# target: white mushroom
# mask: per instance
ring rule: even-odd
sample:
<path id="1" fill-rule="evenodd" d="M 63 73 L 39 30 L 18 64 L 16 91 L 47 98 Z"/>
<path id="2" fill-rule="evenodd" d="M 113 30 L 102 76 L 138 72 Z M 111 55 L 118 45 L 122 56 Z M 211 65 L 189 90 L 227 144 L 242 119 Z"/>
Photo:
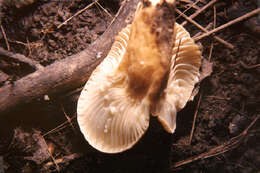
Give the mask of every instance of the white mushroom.
<path id="1" fill-rule="evenodd" d="M 149 106 L 144 102 L 134 100 L 127 91 L 127 77 L 123 74 L 119 73 L 117 70 L 125 52 L 129 39 L 130 29 L 130 25 L 121 31 L 115 39 L 115 41 L 109 53 L 105 59 L 93 72 L 81 93 L 78 103 L 77 112 L 78 116 L 77 117 L 80 128 L 86 139 L 93 147 L 103 152 L 110 153 L 115 153 L 120 152 L 132 147 L 144 133 L 149 125 Z"/>
<path id="2" fill-rule="evenodd" d="M 175 45 L 169 57 L 163 56 L 168 54 L 161 51 L 156 41 L 156 35 L 151 32 L 150 23 L 146 21 L 153 13 L 154 7 L 151 8 L 141 9 L 135 17 L 133 23 L 125 28 L 116 36 L 115 41 L 108 55 L 93 72 L 82 91 L 78 102 L 77 113 L 77 117 L 80 129 L 89 144 L 100 151 L 108 153 L 116 153 L 124 151 L 130 148 L 140 139 L 147 129 L 149 125 L 149 118 L 150 114 L 157 116 L 160 121 L 168 132 L 173 133 L 175 128 L 176 112 L 183 108 L 190 97 L 193 87 L 198 80 L 200 63 L 201 56 L 198 48 L 190 37 L 189 33 L 182 27 L 176 23 L 173 30 L 175 34 L 170 37 L 175 38 Z"/>

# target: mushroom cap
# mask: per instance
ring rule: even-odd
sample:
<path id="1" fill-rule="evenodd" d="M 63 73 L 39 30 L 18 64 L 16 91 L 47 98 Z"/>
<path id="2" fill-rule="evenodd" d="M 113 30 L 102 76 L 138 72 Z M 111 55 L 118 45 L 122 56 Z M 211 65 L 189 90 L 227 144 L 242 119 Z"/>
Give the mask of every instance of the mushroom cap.
<path id="1" fill-rule="evenodd" d="M 179 24 L 175 23 L 174 29 L 175 37 L 175 45 L 172 52 L 171 66 L 168 81 L 166 87 L 163 92 L 159 100 L 154 106 L 152 111 L 152 115 L 157 116 L 159 121 L 161 122 L 166 131 L 170 133 L 174 133 L 176 126 L 176 114 L 179 110 L 183 109 L 186 104 L 191 96 L 193 89 L 195 85 L 199 80 L 199 71 L 201 63 L 201 53 L 198 46 L 194 42 L 189 33 Z"/>
<path id="2" fill-rule="evenodd" d="M 139 101 L 131 98 L 126 89 L 127 81 L 126 77 L 122 74 L 116 71 L 124 55 L 129 38 L 130 30 L 130 26 L 128 26 L 122 30 L 115 39 L 115 41 L 108 55 L 93 72 L 81 93 L 77 107 L 77 118 L 80 129 L 86 139 L 90 145 L 102 152 L 109 153 L 116 153 L 121 152 L 130 148 L 140 139 L 148 127 L 149 123 L 149 105 L 143 101 Z"/>
<path id="3" fill-rule="evenodd" d="M 143 135 L 149 126 L 149 118 L 150 112 L 159 119 L 166 131 L 173 133 L 176 126 L 176 112 L 183 108 L 191 95 L 194 85 L 199 81 L 199 73 L 201 54 L 198 47 L 190 37 L 189 33 L 181 26 L 175 22 L 174 30 L 175 36 L 175 45 L 172 52 L 173 56 L 170 62 L 170 70 L 167 84 L 158 101 L 152 105 L 145 99 L 135 99 L 127 92 L 128 78 L 124 73 L 119 73 L 117 70 L 125 54 L 129 39 L 130 31 L 130 25 L 123 29 L 116 38 L 108 55 L 93 72 L 82 91 L 78 101 L 77 112 L 77 118 L 80 129 L 84 136 L 91 146 L 102 152 L 109 153 L 116 153 L 124 151 L 131 148 Z"/>

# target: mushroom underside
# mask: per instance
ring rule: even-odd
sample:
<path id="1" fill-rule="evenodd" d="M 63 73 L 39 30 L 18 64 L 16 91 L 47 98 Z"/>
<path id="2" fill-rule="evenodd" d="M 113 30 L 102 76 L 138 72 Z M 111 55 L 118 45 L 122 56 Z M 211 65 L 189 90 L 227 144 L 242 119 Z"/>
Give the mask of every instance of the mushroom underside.
<path id="1" fill-rule="evenodd" d="M 127 75 L 117 73 L 117 69 L 125 53 L 129 39 L 130 29 L 130 25 L 123 29 L 117 36 L 109 54 L 99 66 L 94 71 L 83 89 L 78 102 L 77 112 L 80 129 L 89 144 L 100 151 L 108 153 L 116 153 L 124 151 L 130 148 L 143 136 L 149 125 L 149 118 L 150 114 L 157 117 L 167 132 L 174 133 L 176 126 L 176 115 L 178 111 L 182 109 L 190 98 L 194 85 L 199 81 L 199 73 L 201 54 L 198 47 L 190 37 L 189 33 L 181 26 L 175 22 L 174 32 L 175 33 L 175 44 L 171 61 L 171 66 L 167 84 L 160 98 L 154 106 L 153 110 L 150 109 L 151 106 L 144 100 L 136 100 L 127 93 Z"/>

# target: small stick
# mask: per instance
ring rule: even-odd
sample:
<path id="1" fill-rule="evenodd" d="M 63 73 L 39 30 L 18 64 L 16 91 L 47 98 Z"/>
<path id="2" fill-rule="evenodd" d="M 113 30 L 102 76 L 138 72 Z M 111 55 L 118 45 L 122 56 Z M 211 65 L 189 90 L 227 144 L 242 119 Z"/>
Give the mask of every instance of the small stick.
<path id="1" fill-rule="evenodd" d="M 22 45 L 26 47 L 27 45 L 28 47 L 27 43 L 25 43 L 20 41 L 14 40 L 9 40 L 11 39 L 7 40 L 11 43 Z"/>
<path id="2" fill-rule="evenodd" d="M 80 14 L 89 8 L 93 6 L 96 2 L 93 2 L 84 8 L 75 13 L 75 14 L 66 20 L 57 27 L 58 29 L 62 27 L 64 25 L 68 23 L 71 19 Z"/>
<path id="3" fill-rule="evenodd" d="M 195 127 L 197 116 L 201 101 L 202 95 L 202 93 L 200 93 L 199 99 L 197 105 L 196 110 L 194 114 L 194 117 L 191 131 L 189 141 L 189 145 L 191 145 L 192 139 L 194 133 Z"/>
<path id="4" fill-rule="evenodd" d="M 246 69 L 252 69 L 260 67 L 260 64 L 250 65 L 250 66 L 241 61 L 239 61 L 242 67 Z"/>
<path id="5" fill-rule="evenodd" d="M 20 42 L 22 41 L 12 40 L 8 39 L 9 42 L 12 43 L 22 45 L 26 47 L 28 47 L 28 43 Z M 31 42 L 30 45 L 31 47 L 35 47 L 35 48 L 39 47 L 43 45 L 43 43 Z"/>
<path id="6" fill-rule="evenodd" d="M 199 0 L 200 2 L 205 4 L 208 3 L 204 0 Z"/>
<path id="7" fill-rule="evenodd" d="M 126 1 L 128 0 L 124 0 L 122 3 L 122 4 L 119 9 L 118 11 L 110 23 L 108 27 L 113 23 L 120 13 L 125 5 L 126 5 Z"/>
<path id="8" fill-rule="evenodd" d="M 199 2 L 201 1 L 199 0 L 198 0 L 189 7 L 183 11 L 183 14 L 185 14 L 185 12 L 186 12 L 194 6 Z M 176 20 L 180 17 L 182 16 L 180 15 L 178 16 L 177 16 L 175 20 Z"/>
<path id="9" fill-rule="evenodd" d="M 213 0 L 211 1 L 206 5 L 202 8 L 200 9 L 190 16 L 191 19 L 195 18 L 197 16 L 202 12 L 215 3 L 217 0 Z M 180 25 L 185 26 L 187 23 L 187 21 L 185 21 Z"/>
<path id="10" fill-rule="evenodd" d="M 181 0 L 181 1 L 189 4 L 193 4 L 194 3 L 190 0 Z M 200 8 L 196 5 L 191 5 L 190 7 L 194 8 L 194 9 L 198 10 Z"/>
<path id="11" fill-rule="evenodd" d="M 72 160 L 73 160 L 78 158 L 82 155 L 80 154 L 75 153 L 70 155 L 64 156 L 62 158 L 56 159 L 56 163 L 58 164 L 67 163 Z M 48 168 L 51 167 L 53 164 L 53 162 L 48 162 L 44 165 Z"/>
<path id="12" fill-rule="evenodd" d="M 2 25 L 0 25 L 4 38 L 6 43 L 7 49 L 9 52 L 10 50 L 10 45 L 9 45 L 5 31 Z"/>
<path id="13" fill-rule="evenodd" d="M 61 108 L 64 114 L 64 115 L 66 118 L 70 125 L 73 129 L 75 132 L 75 129 L 72 122 L 72 118 L 69 117 L 66 112 L 63 105 L 60 103 Z"/>
<path id="14" fill-rule="evenodd" d="M 217 32 L 221 30 L 234 24 L 244 20 L 259 13 L 260 13 L 260 8 L 258 8 L 246 14 L 231 21 L 214 29 L 205 33 L 206 34 L 202 34 L 202 35 L 195 38 L 193 39 L 196 41 L 197 41 L 212 34 Z"/>
<path id="15" fill-rule="evenodd" d="M 21 62 L 29 64 L 32 68 L 33 67 L 38 70 L 43 69 L 44 67 L 36 61 L 33 60 L 28 58 L 21 54 L 15 54 L 11 52 L 7 51 L 0 47 L 0 55 L 3 55 L 7 57 L 15 59 Z"/>
<path id="16" fill-rule="evenodd" d="M 109 17 L 113 19 L 112 15 L 103 7 L 102 7 L 98 1 L 96 0 L 95 1 L 95 3 L 106 13 Z"/>
<path id="17" fill-rule="evenodd" d="M 211 98 L 221 100 L 230 100 L 230 98 L 228 98 L 217 96 L 211 95 L 213 96 L 206 96 L 206 98 Z"/>
<path id="18" fill-rule="evenodd" d="M 211 61 L 212 54 L 214 45 L 215 44 L 211 43 L 210 50 L 208 58 L 209 61 Z"/>
<path id="19" fill-rule="evenodd" d="M 213 8 L 214 12 L 214 17 L 213 26 L 215 30 L 216 24 L 216 7 L 215 4 Z"/>
<path id="20" fill-rule="evenodd" d="M 212 22 L 208 24 L 208 25 L 204 28 L 208 30 L 212 28 L 213 24 Z M 204 32 L 201 31 L 197 33 L 193 36 L 194 38 L 202 34 Z"/>
<path id="21" fill-rule="evenodd" d="M 50 134 L 63 129 L 67 126 L 65 125 L 69 123 L 70 122 L 66 121 L 64 122 L 53 129 L 49 131 L 42 135 L 44 137 Z M 70 119 L 74 119 L 77 117 L 75 116 L 74 116 Z"/>
<path id="22" fill-rule="evenodd" d="M 182 13 L 180 10 L 176 9 L 176 12 L 183 16 L 186 20 L 193 24 L 200 29 L 205 32 L 207 32 L 209 31 L 196 22 L 189 17 Z M 234 49 L 234 46 L 231 44 L 220 38 L 216 36 L 214 36 L 214 40 L 215 39 L 226 46 L 227 47 L 231 49 Z M 198 40 L 193 39 L 196 41 Z M 202 35 L 204 35 L 203 33 Z"/>
<path id="23" fill-rule="evenodd" d="M 202 160 L 205 159 L 222 154 L 239 146 L 239 145 L 244 138 L 248 133 L 248 132 L 253 126 L 260 117 L 260 115 L 258 115 L 249 125 L 243 132 L 227 141 L 223 143 L 223 144 L 213 148 L 206 152 L 200 154 L 196 156 L 174 163 L 171 167 L 171 169 L 172 169 L 188 164 L 198 160 Z"/>
<path id="24" fill-rule="evenodd" d="M 209 57 L 208 58 L 210 62 L 211 60 L 212 54 L 214 45 L 212 41 L 210 48 Z M 217 27 L 216 26 L 216 9 L 215 4 L 213 10 L 214 8 L 214 15 L 213 28 Z"/>
<path id="25" fill-rule="evenodd" d="M 1 71 L 0 72 L 0 85 L 1 87 L 1 83 L 9 79 L 9 75 L 8 75 L 5 73 Z"/>
<path id="26" fill-rule="evenodd" d="M 48 153 L 49 153 L 49 155 L 53 161 L 53 162 L 55 165 L 58 172 L 60 171 L 60 169 L 55 159 L 50 151 L 46 142 L 43 136 L 41 136 L 43 140 L 45 145 L 46 145 Z"/>
<path id="27" fill-rule="evenodd" d="M 28 37 L 26 37 L 28 50 L 29 50 L 29 56 L 33 55 L 32 54 L 30 43 Z"/>

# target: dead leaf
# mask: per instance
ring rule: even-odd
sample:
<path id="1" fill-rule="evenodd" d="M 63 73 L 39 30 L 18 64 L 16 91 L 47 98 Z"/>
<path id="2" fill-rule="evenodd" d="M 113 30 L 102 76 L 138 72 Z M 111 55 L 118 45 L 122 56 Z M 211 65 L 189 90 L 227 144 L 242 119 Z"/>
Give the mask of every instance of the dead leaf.
<path id="1" fill-rule="evenodd" d="M 11 147 L 12 150 L 18 150 L 23 152 L 25 156 L 24 159 L 33 161 L 37 164 L 40 164 L 48 159 L 49 159 L 50 155 L 49 154 L 48 147 L 45 142 L 43 138 L 40 133 L 40 131 L 34 130 L 31 132 L 26 132 L 20 128 L 16 128 L 14 131 L 14 138 L 13 143 Z"/>
<path id="2" fill-rule="evenodd" d="M 212 63 L 206 59 L 204 57 L 202 60 L 201 71 L 200 75 L 200 79 L 199 83 L 200 82 L 204 79 L 211 75 L 211 74 L 213 71 L 213 63 Z"/>

